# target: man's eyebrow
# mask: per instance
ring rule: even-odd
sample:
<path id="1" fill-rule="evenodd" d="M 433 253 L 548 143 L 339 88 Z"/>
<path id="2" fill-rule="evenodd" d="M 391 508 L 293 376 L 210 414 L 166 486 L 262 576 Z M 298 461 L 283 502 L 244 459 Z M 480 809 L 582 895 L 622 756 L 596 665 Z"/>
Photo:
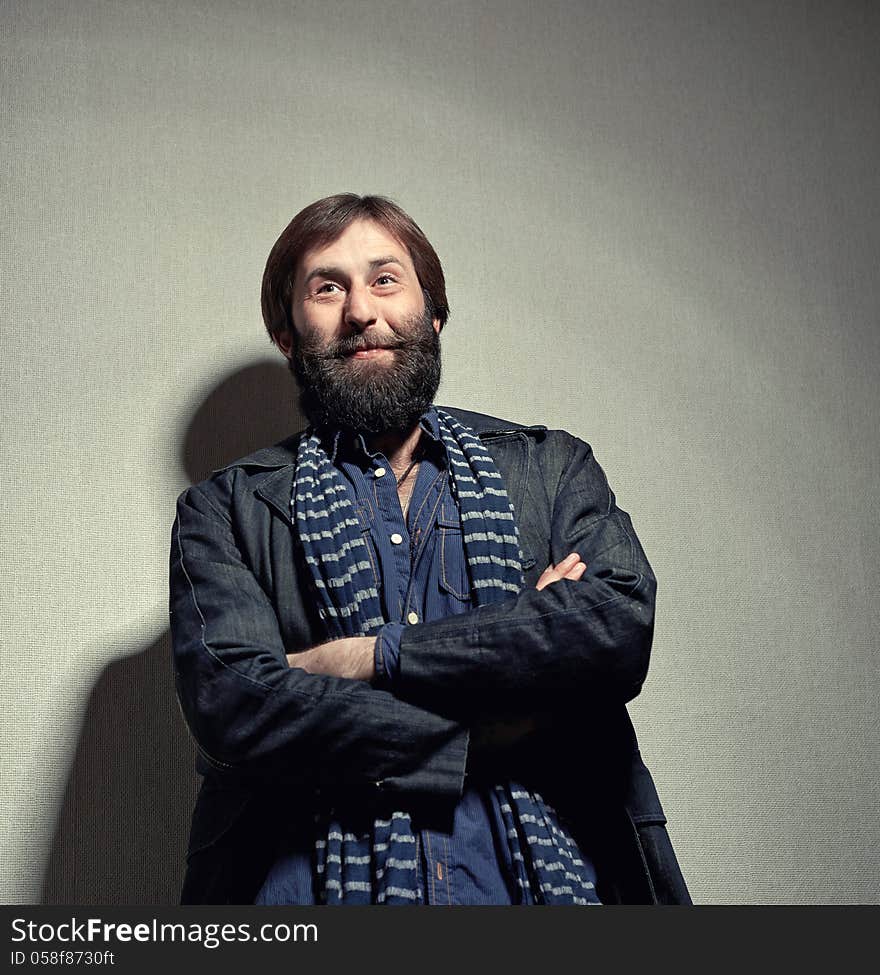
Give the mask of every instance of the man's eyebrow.
<path id="1" fill-rule="evenodd" d="M 311 281 L 316 278 L 344 278 L 348 276 L 341 268 L 332 266 L 320 266 L 311 270 L 306 277 L 304 283 L 308 284 Z M 380 267 L 390 264 L 396 264 L 402 268 L 404 266 L 402 262 L 398 257 L 392 256 L 383 256 L 371 260 L 368 266 L 370 271 L 374 271 Z"/>
<path id="2" fill-rule="evenodd" d="M 385 256 L 387 257 L 382 257 L 371 260 L 369 266 L 371 271 L 388 264 L 396 264 L 401 267 L 403 267 L 403 263 L 399 258 L 392 256 Z"/>
<path id="3" fill-rule="evenodd" d="M 344 272 L 339 267 L 325 266 L 319 266 L 310 271 L 306 277 L 304 283 L 308 283 L 312 280 L 319 277 L 336 278 L 345 277 Z"/>

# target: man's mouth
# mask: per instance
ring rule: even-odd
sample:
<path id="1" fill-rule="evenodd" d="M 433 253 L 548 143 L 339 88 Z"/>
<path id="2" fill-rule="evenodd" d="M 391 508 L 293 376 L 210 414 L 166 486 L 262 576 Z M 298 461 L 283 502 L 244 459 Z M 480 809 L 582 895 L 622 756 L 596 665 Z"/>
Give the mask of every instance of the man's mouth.
<path id="1" fill-rule="evenodd" d="M 349 354 L 349 357 L 358 358 L 374 358 L 382 355 L 383 354 L 391 353 L 394 349 L 387 347 L 373 347 L 371 348 L 357 350 Z"/>

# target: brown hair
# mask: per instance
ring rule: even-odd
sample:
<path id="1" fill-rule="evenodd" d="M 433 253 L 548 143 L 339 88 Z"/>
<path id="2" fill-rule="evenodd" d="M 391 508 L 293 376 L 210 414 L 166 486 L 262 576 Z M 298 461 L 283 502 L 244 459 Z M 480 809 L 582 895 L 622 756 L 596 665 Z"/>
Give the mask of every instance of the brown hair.
<path id="1" fill-rule="evenodd" d="M 330 243 L 338 238 L 352 222 L 358 219 L 372 220 L 397 239 L 409 252 L 431 315 L 445 325 L 449 314 L 443 270 L 438 256 L 420 228 L 397 204 L 382 196 L 361 196 L 345 193 L 323 198 L 309 205 L 296 215 L 281 234 L 270 252 L 262 280 L 261 305 L 264 322 L 273 342 L 279 333 L 288 330 L 293 333 L 291 302 L 294 279 L 299 260 L 307 251 Z"/>

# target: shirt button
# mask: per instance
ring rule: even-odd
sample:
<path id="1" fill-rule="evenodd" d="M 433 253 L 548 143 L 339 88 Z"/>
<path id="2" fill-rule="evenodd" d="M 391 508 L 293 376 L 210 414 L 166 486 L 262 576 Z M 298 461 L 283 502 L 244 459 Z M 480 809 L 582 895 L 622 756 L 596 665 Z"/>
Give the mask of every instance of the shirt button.
<path id="1" fill-rule="evenodd" d="M 419 618 L 416 612 L 411 611 L 407 617 L 407 621 L 411 624 L 415 624 L 419 622 Z"/>
<path id="2" fill-rule="evenodd" d="M 401 534 L 397 533 L 393 533 L 390 537 L 391 543 L 397 545 L 403 543 L 403 538 Z"/>
<path id="3" fill-rule="evenodd" d="M 383 477 L 386 473 L 386 469 L 383 467 L 377 467 L 374 473 L 375 477 L 379 478 Z"/>

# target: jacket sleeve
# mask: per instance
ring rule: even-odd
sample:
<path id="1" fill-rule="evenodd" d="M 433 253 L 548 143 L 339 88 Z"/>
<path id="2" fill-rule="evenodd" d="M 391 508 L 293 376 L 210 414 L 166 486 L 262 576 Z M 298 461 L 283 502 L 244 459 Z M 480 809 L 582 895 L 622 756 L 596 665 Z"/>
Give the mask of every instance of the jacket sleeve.
<path id="1" fill-rule="evenodd" d="M 554 564 L 575 550 L 588 567 L 580 581 L 561 580 L 540 590 L 527 586 L 515 597 L 476 608 L 469 612 L 406 628 L 401 640 L 395 692 L 400 698 L 469 720 L 490 713 L 509 714 L 552 711 L 563 703 L 598 701 L 603 704 L 625 703 L 639 693 L 647 672 L 653 632 L 656 581 L 626 513 L 618 508 L 602 471 L 587 444 L 559 430 L 558 447 L 567 446 L 567 460 L 557 475 L 533 462 L 532 476 L 543 477 L 551 505 L 550 548 Z M 531 504 L 540 492 L 528 493 Z"/>
<path id="2" fill-rule="evenodd" d="M 457 796 L 461 793 L 468 741 L 468 731 L 459 723 L 403 701 L 364 682 L 309 674 L 289 666 L 274 607 L 242 556 L 228 507 L 197 486 L 181 495 L 173 528 L 170 567 L 171 632 L 176 682 L 181 709 L 204 760 L 218 772 L 234 776 L 301 780 L 324 786 Z"/>

